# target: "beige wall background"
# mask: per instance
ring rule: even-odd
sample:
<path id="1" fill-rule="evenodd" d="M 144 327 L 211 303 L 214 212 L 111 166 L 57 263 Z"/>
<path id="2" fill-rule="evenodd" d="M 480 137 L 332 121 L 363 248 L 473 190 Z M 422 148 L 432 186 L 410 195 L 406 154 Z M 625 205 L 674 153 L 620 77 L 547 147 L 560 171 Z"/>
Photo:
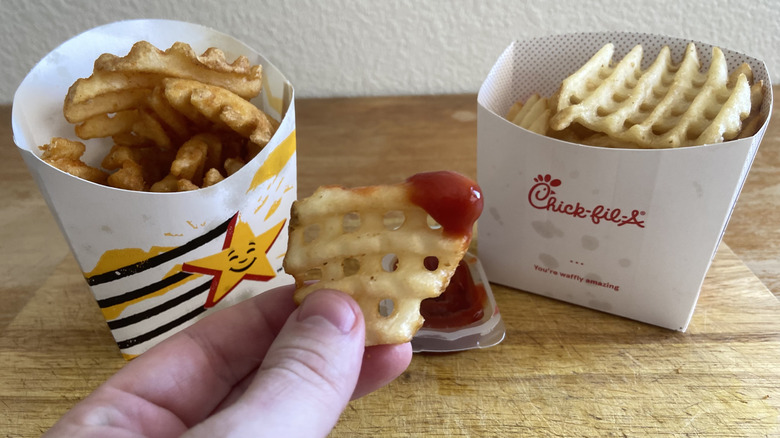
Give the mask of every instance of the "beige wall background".
<path id="1" fill-rule="evenodd" d="M 26 74 L 42 57 L 65 40 L 92 27 L 118 20 L 142 18 L 176 19 L 207 25 L 232 35 L 256 48 L 287 74 L 300 97 L 475 93 L 497 57 L 512 40 L 569 32 L 615 30 L 657 33 L 706 42 L 764 59 L 777 84 L 780 67 L 780 1 L 678 0 L 637 1 L 605 0 L 481 0 L 378 1 L 358 0 L 159 0 L 149 1 L 109 0 L 0 0 L 0 104 L 11 103 L 15 90 Z"/>

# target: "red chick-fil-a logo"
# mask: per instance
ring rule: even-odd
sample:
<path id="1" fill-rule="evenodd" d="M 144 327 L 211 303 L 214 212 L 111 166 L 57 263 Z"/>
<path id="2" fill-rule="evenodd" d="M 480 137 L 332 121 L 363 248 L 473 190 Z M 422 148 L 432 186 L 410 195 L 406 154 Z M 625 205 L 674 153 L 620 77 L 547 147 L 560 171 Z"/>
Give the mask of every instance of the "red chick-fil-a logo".
<path id="1" fill-rule="evenodd" d="M 556 192 L 552 189 L 561 185 L 561 180 L 553 178 L 548 174 L 543 176 L 539 175 L 533 179 L 535 183 L 531 188 L 528 194 L 529 203 L 535 208 L 568 215 L 578 218 L 589 218 L 595 225 L 605 221 L 619 225 L 635 225 L 644 229 L 644 220 L 640 220 L 640 216 L 644 216 L 646 212 L 635 209 L 628 214 L 624 214 L 620 208 L 610 208 L 600 205 L 590 208 L 582 205 L 578 202 L 573 204 L 558 200 L 555 196 Z"/>

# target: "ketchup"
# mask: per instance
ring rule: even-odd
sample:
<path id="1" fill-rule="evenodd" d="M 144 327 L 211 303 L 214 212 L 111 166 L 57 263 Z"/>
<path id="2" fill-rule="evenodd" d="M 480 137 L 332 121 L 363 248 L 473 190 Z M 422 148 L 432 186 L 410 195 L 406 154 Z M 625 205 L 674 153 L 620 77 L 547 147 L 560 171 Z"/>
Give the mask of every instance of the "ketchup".
<path id="1" fill-rule="evenodd" d="M 406 183 L 410 185 L 410 197 L 412 202 L 421 207 L 438 223 L 442 226 L 444 233 L 450 236 L 466 236 L 470 239 L 472 232 L 473 225 L 482 212 L 483 202 L 481 190 L 477 183 L 466 177 L 457 173 L 449 171 L 437 171 L 417 174 L 407 179 Z"/>
<path id="2" fill-rule="evenodd" d="M 484 304 L 486 300 L 486 293 L 484 287 L 475 285 L 469 269 L 465 262 L 461 260 L 445 291 L 439 297 L 426 299 L 421 302 L 420 312 L 425 321 L 423 327 L 440 329 L 462 327 L 481 320 L 484 314 Z"/>
<path id="3" fill-rule="evenodd" d="M 470 241 L 474 223 L 483 211 L 483 199 L 480 187 L 473 180 L 454 172 L 444 171 L 415 174 L 406 181 L 410 188 L 410 198 L 412 202 L 421 207 L 441 226 L 445 235 L 456 238 L 461 237 Z M 425 321 L 423 326 L 430 328 L 450 328 L 466 326 L 482 319 L 484 312 L 483 308 L 486 297 L 484 287 L 476 286 L 466 263 L 461 260 L 446 289 L 439 297 L 423 300 L 421 304 L 421 313 Z"/>

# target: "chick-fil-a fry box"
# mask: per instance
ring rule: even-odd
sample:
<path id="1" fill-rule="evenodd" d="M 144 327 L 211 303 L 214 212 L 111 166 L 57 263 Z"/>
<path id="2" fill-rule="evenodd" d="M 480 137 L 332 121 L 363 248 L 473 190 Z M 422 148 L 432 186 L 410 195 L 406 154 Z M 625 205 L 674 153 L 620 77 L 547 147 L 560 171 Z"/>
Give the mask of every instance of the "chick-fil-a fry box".
<path id="1" fill-rule="evenodd" d="M 19 86 L 13 101 L 12 123 L 15 142 L 61 228 L 124 357 L 132 358 L 219 308 L 226 307 L 271 288 L 294 281 L 281 268 L 287 242 L 287 225 L 291 205 L 297 195 L 294 89 L 277 68 L 250 47 L 229 36 L 199 25 L 167 20 L 136 20 L 112 23 L 84 32 L 59 46 L 40 61 Z M 281 124 L 268 144 L 239 171 L 214 185 L 197 190 L 172 193 L 133 192 L 92 183 L 67 174 L 42 161 L 40 147 L 56 136 L 80 141 L 63 116 L 63 102 L 69 87 L 79 78 L 90 77 L 95 60 L 104 52 L 123 57 L 141 39 L 163 50 L 180 41 L 189 44 L 198 55 L 210 47 L 221 48 L 229 62 L 243 54 L 253 64 L 262 64 L 263 90 L 252 102 Z M 110 139 L 83 140 L 88 148 L 82 160 L 97 168 L 111 146 Z"/>
<path id="2" fill-rule="evenodd" d="M 719 244 L 769 120 L 773 100 L 771 82 L 763 62 L 740 53 L 724 49 L 730 72 L 745 61 L 752 67 L 755 81 L 763 81 L 762 128 L 752 137 L 717 144 L 670 149 L 612 149 L 581 145 L 541 136 L 510 123 L 503 117 L 515 101 L 524 100 L 534 93 L 550 97 L 564 80 L 607 43 L 615 44 L 615 63 L 637 44 L 644 46 L 643 69 L 648 67 L 663 46 L 670 46 L 674 62 L 679 62 L 689 41 L 661 36 L 633 33 L 580 33 L 513 42 L 498 59 L 478 93 L 478 178 L 485 197 L 485 212 L 479 221 L 479 255 L 488 277 L 492 282 L 682 332 L 692 316 L 702 283 Z M 712 45 L 695 43 L 704 70 L 709 67 Z"/>

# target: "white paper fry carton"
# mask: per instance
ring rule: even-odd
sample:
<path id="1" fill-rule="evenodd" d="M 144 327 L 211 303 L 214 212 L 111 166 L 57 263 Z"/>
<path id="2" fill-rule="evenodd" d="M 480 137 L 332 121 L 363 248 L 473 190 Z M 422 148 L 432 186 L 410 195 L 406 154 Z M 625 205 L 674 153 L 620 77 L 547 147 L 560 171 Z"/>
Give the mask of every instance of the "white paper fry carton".
<path id="1" fill-rule="evenodd" d="M 485 211 L 479 222 L 479 255 L 490 281 L 674 330 L 685 331 L 693 313 L 702 282 L 721 239 L 767 125 L 773 101 L 771 82 L 763 61 L 724 49 L 730 72 L 745 61 L 754 71 L 754 80 L 765 83 L 761 112 L 765 122 L 755 136 L 713 145 L 668 149 L 611 149 L 574 144 L 545 137 L 515 126 L 503 117 L 515 101 L 524 100 L 535 92 L 550 97 L 564 80 L 607 43 L 615 44 L 614 60 L 619 60 L 638 43 L 644 47 L 646 69 L 663 46 L 670 46 L 674 62 L 679 62 L 689 40 L 634 33 L 588 33 L 552 36 L 511 44 L 497 61 L 478 93 L 478 178 L 485 197 Z M 712 45 L 696 42 L 696 47 L 704 69 L 709 67 Z"/>
<path id="2" fill-rule="evenodd" d="M 202 26 L 168 20 L 135 20 L 109 24 L 85 32 L 62 44 L 39 62 L 19 86 L 14 99 L 12 117 L 14 139 L 63 232 L 120 349 L 127 359 L 135 356 L 219 308 L 226 307 L 274 287 L 294 282 L 282 269 L 282 259 L 286 249 L 289 212 L 297 190 L 294 94 L 292 87 L 280 71 L 250 47 L 226 35 Z M 64 98 L 72 82 L 91 75 L 94 62 L 103 52 L 124 56 L 136 41 L 145 40 L 164 51 L 177 41 L 189 43 L 198 55 L 210 47 L 221 48 L 229 62 L 242 54 L 263 67 L 263 90 L 253 103 L 281 123 L 277 131 L 260 153 L 235 174 L 215 185 L 190 192 L 164 193 L 133 192 L 95 184 L 64 173 L 41 160 L 39 146 L 49 143 L 54 136 L 77 140 L 73 125 L 68 124 L 62 114 Z M 109 139 L 88 140 L 84 161 L 97 168 L 111 145 Z"/>

